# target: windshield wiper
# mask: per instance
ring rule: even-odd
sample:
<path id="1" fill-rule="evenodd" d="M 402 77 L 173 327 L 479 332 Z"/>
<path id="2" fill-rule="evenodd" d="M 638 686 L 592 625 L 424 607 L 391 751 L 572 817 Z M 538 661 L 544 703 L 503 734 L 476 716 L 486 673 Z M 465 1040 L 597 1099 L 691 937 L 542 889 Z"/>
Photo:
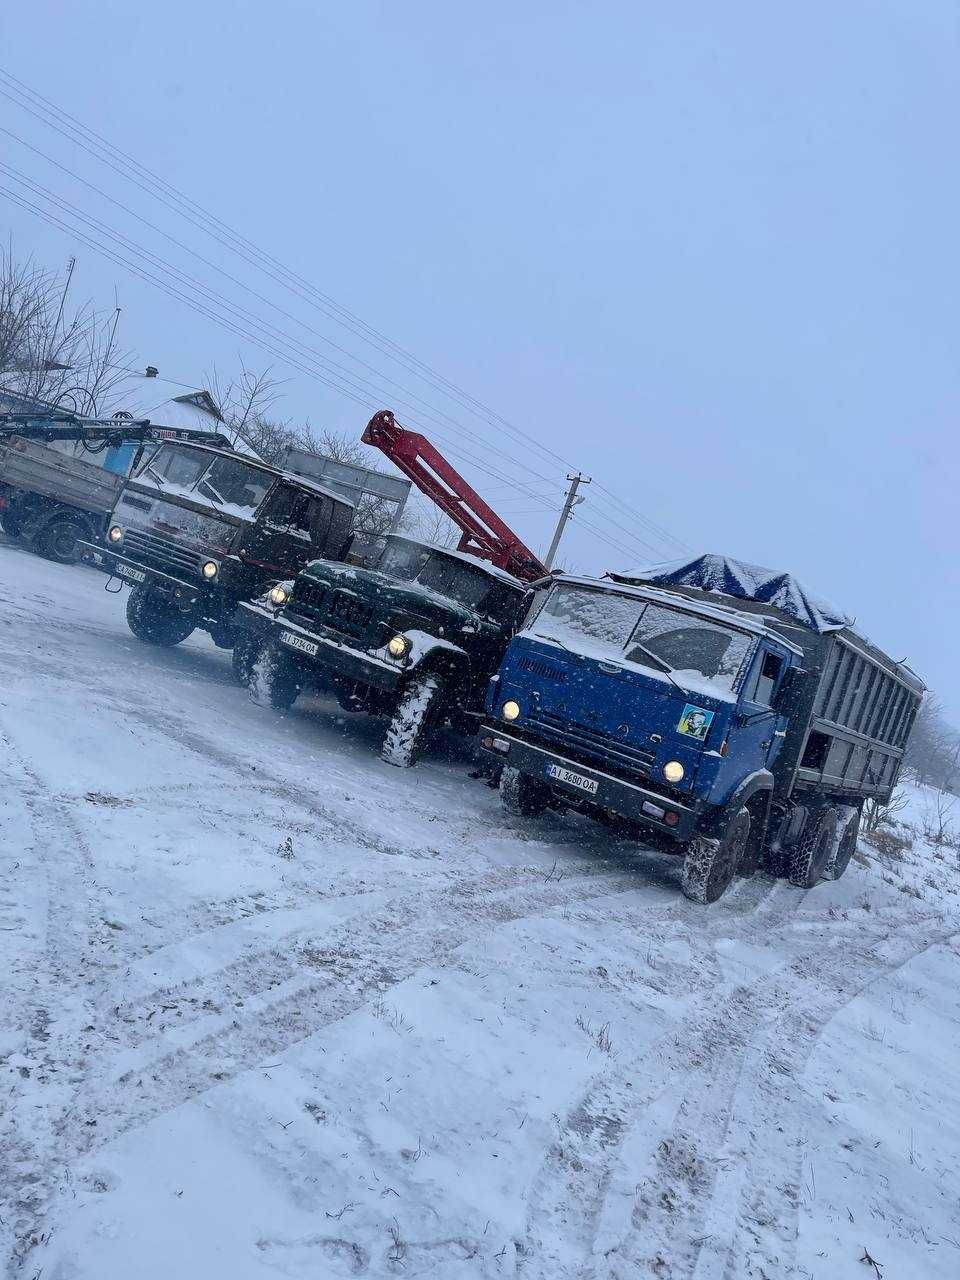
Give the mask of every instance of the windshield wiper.
<path id="1" fill-rule="evenodd" d="M 144 474 L 149 474 L 160 489 L 164 488 L 164 481 L 162 476 L 152 468 L 152 466 L 148 463 L 144 470 Z"/>
<path id="2" fill-rule="evenodd" d="M 213 501 L 218 505 L 223 506 L 226 501 L 206 479 L 201 482 L 205 491 L 208 491 L 211 499 Z"/>
<path id="3" fill-rule="evenodd" d="M 661 657 L 657 654 L 638 642 L 634 641 L 632 647 L 638 650 L 651 660 L 658 669 L 664 673 L 671 682 L 677 689 L 685 694 L 688 692 L 674 677 L 673 672 L 673 668 Z"/>

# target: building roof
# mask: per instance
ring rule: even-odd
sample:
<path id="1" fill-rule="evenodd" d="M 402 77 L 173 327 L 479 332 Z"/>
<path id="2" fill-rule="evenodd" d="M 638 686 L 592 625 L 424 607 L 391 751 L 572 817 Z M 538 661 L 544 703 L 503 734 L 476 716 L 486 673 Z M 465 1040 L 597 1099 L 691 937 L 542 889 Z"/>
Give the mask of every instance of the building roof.
<path id="1" fill-rule="evenodd" d="M 169 395 L 169 380 L 138 374 L 127 379 L 118 390 L 115 411 L 129 413 L 132 417 L 148 418 L 154 425 L 173 428 L 216 431 L 224 425 L 224 419 L 214 398 L 208 390 L 200 388 Z"/>

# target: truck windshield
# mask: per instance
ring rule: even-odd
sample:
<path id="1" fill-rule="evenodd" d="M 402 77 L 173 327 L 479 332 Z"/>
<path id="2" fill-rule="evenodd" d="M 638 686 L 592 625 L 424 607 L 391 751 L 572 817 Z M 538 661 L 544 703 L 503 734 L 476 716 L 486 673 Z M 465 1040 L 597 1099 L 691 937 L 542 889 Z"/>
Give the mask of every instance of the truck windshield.
<path id="1" fill-rule="evenodd" d="M 388 538 L 385 546 L 375 567 L 384 574 L 402 581 L 408 581 L 416 577 L 431 554 L 430 549 L 421 544 L 403 539 Z"/>
<path id="2" fill-rule="evenodd" d="M 145 462 L 138 473 L 160 481 L 167 485 L 188 490 L 192 488 L 209 464 L 210 456 L 206 453 L 169 445 L 165 445 L 155 451 Z"/>
<path id="3" fill-rule="evenodd" d="M 250 517 L 263 500 L 275 478 L 272 473 L 237 459 L 183 446 L 167 444 L 161 447 L 142 467 L 138 475 L 152 481 L 167 492 L 177 493 L 207 502 L 238 515 Z"/>
<path id="4" fill-rule="evenodd" d="M 417 580 L 425 587 L 475 609 L 491 588 L 491 579 L 483 571 L 453 557 L 434 552 L 417 575 Z"/>
<path id="5" fill-rule="evenodd" d="M 533 633 L 580 652 L 601 650 L 604 657 L 668 670 L 682 684 L 684 680 L 708 681 L 722 691 L 732 692 L 754 640 L 749 634 L 698 615 L 609 591 L 564 584 L 553 587 L 529 628 Z"/>

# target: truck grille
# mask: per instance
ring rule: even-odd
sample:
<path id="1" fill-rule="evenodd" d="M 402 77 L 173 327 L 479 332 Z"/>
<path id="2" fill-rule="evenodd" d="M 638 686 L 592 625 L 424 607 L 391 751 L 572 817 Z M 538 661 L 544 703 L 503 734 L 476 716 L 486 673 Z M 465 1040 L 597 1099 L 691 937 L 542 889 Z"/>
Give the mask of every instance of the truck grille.
<path id="1" fill-rule="evenodd" d="M 653 752 L 635 747 L 602 729 L 576 722 L 543 710 L 533 710 L 525 719 L 525 730 L 554 746 L 561 747 L 574 758 L 586 764 L 593 764 L 608 770 L 612 769 L 637 778 L 648 778 L 656 756 Z"/>
<path id="2" fill-rule="evenodd" d="M 292 600 L 287 607 L 289 612 L 302 616 L 315 623 L 356 638 L 364 637 L 369 628 L 373 615 L 372 609 L 351 592 L 332 589 L 325 585 L 303 579 L 296 582 Z"/>
<path id="3" fill-rule="evenodd" d="M 189 550 L 166 538 L 137 529 L 127 529 L 124 532 L 122 551 L 133 558 L 160 569 L 186 575 L 193 578 L 197 578 L 201 558 L 198 552 Z"/>

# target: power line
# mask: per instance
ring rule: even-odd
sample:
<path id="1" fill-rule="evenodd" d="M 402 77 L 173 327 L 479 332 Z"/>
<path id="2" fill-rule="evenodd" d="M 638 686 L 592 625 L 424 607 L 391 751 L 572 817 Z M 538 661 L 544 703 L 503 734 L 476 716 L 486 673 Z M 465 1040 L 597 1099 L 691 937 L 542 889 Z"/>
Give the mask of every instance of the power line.
<path id="1" fill-rule="evenodd" d="M 113 250 L 18 194 L 0 186 L 0 192 L 15 204 L 52 225 L 74 236 L 102 257 L 130 271 L 145 282 L 152 284 L 189 307 L 270 355 L 285 361 L 309 376 L 315 378 L 364 407 L 368 412 L 378 406 L 377 401 L 358 395 L 315 370 L 309 369 L 288 354 L 278 350 L 266 339 L 242 328 L 238 323 L 211 310 L 201 302 L 190 298 L 139 264 L 131 262 Z M 465 460 L 481 472 L 525 492 L 524 485 L 488 465 L 487 461 L 478 459 L 456 442 L 443 441 L 452 456 Z M 603 530 L 586 521 L 581 521 L 596 537 L 620 553 L 629 556 L 634 553 Z M 542 501 L 541 496 L 531 492 L 529 496 Z M 551 504 L 550 509 L 559 511 L 560 507 Z"/>
<path id="2" fill-rule="evenodd" d="M 434 379 L 434 385 L 453 398 L 457 398 L 468 407 L 474 406 L 486 417 L 527 442 L 541 453 L 562 462 L 561 457 L 525 431 L 511 423 L 432 369 L 427 365 L 307 282 L 277 260 L 234 231 L 214 215 L 210 214 L 194 201 L 108 141 L 7 72 L 0 69 L 0 75 L 11 85 L 18 86 L 22 94 L 30 95 L 26 102 L 1 87 L 0 92 L 43 123 L 52 128 L 128 181 L 132 182 L 153 198 L 157 198 L 156 186 L 173 199 L 161 198 L 161 203 L 234 252 L 306 301 L 311 302 L 311 297 L 304 298 L 303 289 L 325 305 L 318 308 L 329 316 L 331 308 L 336 314 L 332 317 L 378 348 L 429 381 Z M 311 329 L 304 321 L 292 316 L 236 278 L 138 214 L 69 170 L 7 130 L 9 135 L 89 187 L 172 242 L 268 304 L 306 328 Z M 661 537 L 667 538 L 681 545 L 680 540 L 641 514 L 632 510 L 624 501 L 598 483 L 598 488 L 604 491 L 630 519 L 637 520 Z M 599 517 L 606 520 L 629 537 L 650 550 L 649 544 L 632 530 L 624 527 L 606 513 L 598 512 Z M 381 377 L 386 376 L 315 330 L 309 330 L 336 349 Z M 443 411 L 431 409 L 443 416 L 459 430 L 475 435 Z M 91 149 L 84 139 L 94 139 L 94 145 L 107 151 L 106 157 Z M 427 404 L 416 393 L 402 389 L 422 404 Z M 228 242 L 211 227 L 221 229 L 234 244 Z M 137 176 L 139 172 L 154 188 L 146 186 Z M 241 252 L 238 245 L 255 255 L 253 261 L 247 252 Z M 271 264 L 277 271 L 269 270 L 263 263 Z M 519 464 L 514 460 L 515 464 L 532 471 L 527 464 Z M 543 481 L 555 483 L 547 477 L 537 477 Z M 286 279 L 279 278 L 275 271 L 281 272 Z M 193 211 L 203 220 L 198 222 Z M 338 366 L 342 374 L 350 374 Z M 124 167 L 119 168 L 113 157 Z M 54 116 L 53 121 L 43 116 Z M 485 446 L 486 440 L 479 440 Z"/>

